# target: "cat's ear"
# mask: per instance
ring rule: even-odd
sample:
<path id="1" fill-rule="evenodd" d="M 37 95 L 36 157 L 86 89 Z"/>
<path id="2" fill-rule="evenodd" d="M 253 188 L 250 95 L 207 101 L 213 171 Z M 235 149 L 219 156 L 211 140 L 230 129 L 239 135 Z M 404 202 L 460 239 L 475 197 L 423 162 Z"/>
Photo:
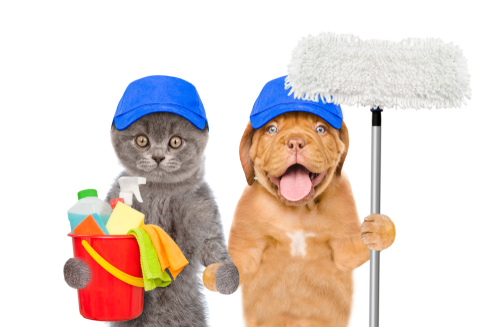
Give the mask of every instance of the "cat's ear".
<path id="1" fill-rule="evenodd" d="M 247 181 L 248 185 L 252 185 L 254 182 L 254 164 L 251 158 L 250 154 L 250 150 L 252 143 L 252 139 L 254 135 L 255 131 L 252 127 L 250 121 L 245 130 L 241 140 L 239 149 L 240 159 Z"/>

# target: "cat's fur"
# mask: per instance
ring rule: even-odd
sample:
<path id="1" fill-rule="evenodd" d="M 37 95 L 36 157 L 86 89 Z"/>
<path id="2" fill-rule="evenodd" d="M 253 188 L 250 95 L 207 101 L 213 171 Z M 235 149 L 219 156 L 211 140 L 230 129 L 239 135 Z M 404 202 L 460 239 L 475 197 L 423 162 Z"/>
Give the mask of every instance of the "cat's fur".
<path id="1" fill-rule="evenodd" d="M 170 235 L 185 255 L 189 263 L 169 286 L 145 292 L 143 315 L 131 321 L 115 322 L 111 326 L 140 326 L 201 327 L 207 325 L 204 300 L 201 291 L 200 272 L 202 267 L 215 263 L 224 263 L 217 271 L 218 292 L 228 294 L 232 293 L 238 288 L 239 276 L 228 254 L 222 229 L 219 212 L 211 190 L 204 180 L 204 151 L 208 138 L 208 129 L 199 130 L 183 117 L 169 113 L 154 113 L 143 117 L 124 130 L 120 131 L 113 127 L 111 133 L 112 142 L 118 157 L 126 170 L 119 176 L 141 176 L 147 178 L 147 183 L 139 186 L 144 203 L 139 203 L 134 197 L 133 208 L 145 214 L 145 224 L 157 224 Z M 140 148 L 135 142 L 138 135 L 146 135 L 151 143 L 145 148 Z M 107 195 L 106 201 L 119 197 L 119 186 L 116 181 Z M 182 145 L 176 149 L 169 146 L 169 141 L 174 135 L 182 138 Z M 165 156 L 159 164 L 154 160 Z"/>

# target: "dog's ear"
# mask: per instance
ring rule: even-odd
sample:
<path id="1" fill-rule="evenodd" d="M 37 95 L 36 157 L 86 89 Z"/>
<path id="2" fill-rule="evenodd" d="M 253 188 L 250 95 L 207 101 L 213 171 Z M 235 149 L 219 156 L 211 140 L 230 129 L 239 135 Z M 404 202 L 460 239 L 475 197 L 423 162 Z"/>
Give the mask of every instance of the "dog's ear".
<path id="1" fill-rule="evenodd" d="M 341 127 L 339 131 L 339 137 L 342 142 L 344 145 L 344 151 L 342 152 L 340 160 L 335 173 L 337 177 L 341 175 L 342 168 L 348 152 L 349 144 L 349 139 L 348 130 L 346 125 L 344 121 L 343 121 Z"/>
<path id="2" fill-rule="evenodd" d="M 250 150 L 252 143 L 252 139 L 255 131 L 252 127 L 250 121 L 245 130 L 241 140 L 239 149 L 240 159 L 247 181 L 248 185 L 252 185 L 254 182 L 254 164 L 251 158 L 250 154 Z"/>

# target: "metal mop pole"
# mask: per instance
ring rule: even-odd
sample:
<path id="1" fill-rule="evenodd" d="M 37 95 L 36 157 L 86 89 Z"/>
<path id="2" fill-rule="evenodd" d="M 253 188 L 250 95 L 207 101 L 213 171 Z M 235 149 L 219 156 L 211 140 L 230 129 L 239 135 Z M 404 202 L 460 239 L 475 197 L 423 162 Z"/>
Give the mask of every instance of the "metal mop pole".
<path id="1" fill-rule="evenodd" d="M 380 214 L 380 201 L 381 169 L 381 115 L 382 109 L 378 108 L 376 109 L 371 109 L 372 113 L 372 122 L 371 171 L 371 214 Z M 379 285 L 380 263 L 380 251 L 370 250 L 370 304 L 369 327 L 379 327 Z"/>

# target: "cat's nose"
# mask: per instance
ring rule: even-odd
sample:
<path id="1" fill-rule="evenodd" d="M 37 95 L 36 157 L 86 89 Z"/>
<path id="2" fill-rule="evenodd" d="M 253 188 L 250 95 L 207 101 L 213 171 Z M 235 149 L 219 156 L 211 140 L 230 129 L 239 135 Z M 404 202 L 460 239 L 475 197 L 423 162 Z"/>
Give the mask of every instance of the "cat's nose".
<path id="1" fill-rule="evenodd" d="M 152 156 L 152 159 L 155 160 L 158 165 L 165 159 L 165 156 Z"/>

